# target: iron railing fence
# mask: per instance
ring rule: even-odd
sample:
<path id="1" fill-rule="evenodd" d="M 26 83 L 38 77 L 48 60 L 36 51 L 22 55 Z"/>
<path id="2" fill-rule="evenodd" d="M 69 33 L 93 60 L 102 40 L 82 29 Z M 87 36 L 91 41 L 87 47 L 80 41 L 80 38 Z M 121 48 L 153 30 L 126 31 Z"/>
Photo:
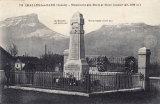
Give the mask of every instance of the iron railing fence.
<path id="1" fill-rule="evenodd" d="M 142 79 L 143 75 L 141 74 L 137 74 L 131 75 L 133 74 L 119 73 L 111 73 L 103 74 L 99 73 L 101 74 L 90 74 L 91 76 L 91 92 L 104 91 L 116 90 L 123 89 L 139 88 L 143 88 L 143 77 Z"/>
<path id="2" fill-rule="evenodd" d="M 9 85 L 24 86 L 28 87 L 41 88 L 47 89 L 62 90 L 70 91 L 85 92 L 89 93 L 91 92 L 104 91 L 115 90 L 124 89 L 128 89 L 140 87 L 143 88 L 143 79 L 141 74 L 137 74 L 131 75 L 133 74 L 117 73 L 106 73 L 88 74 L 83 75 L 79 74 L 76 74 L 72 73 L 73 76 L 69 78 L 67 77 L 65 77 L 65 73 L 59 72 L 34 72 L 36 73 L 21 71 L 11 71 L 9 75 Z"/>
<path id="3" fill-rule="evenodd" d="M 89 65 L 91 71 L 92 70 L 97 70 L 101 72 L 123 72 L 129 70 L 134 70 L 136 73 L 138 69 L 138 63 L 137 59 L 136 59 L 133 57 L 123 57 L 113 58 L 101 57 L 97 57 L 89 58 L 88 56 L 87 61 Z"/>
<path id="4" fill-rule="evenodd" d="M 90 70 L 96 70 L 102 72 L 107 72 L 105 71 L 110 72 L 124 72 L 125 70 L 125 58 L 108 58 L 108 61 L 104 62 L 99 61 L 99 63 L 96 58 L 92 60 L 94 60 L 94 62 L 93 63 L 89 63 Z"/>
<path id="5" fill-rule="evenodd" d="M 69 77 L 71 78 L 64 77 L 65 75 L 65 73 L 61 72 L 34 72 L 36 73 L 21 71 L 13 71 L 15 72 L 10 72 L 10 83 L 8 84 L 13 85 L 15 85 L 27 87 L 32 87 L 39 88 L 60 90 L 75 91 L 83 92 L 87 92 L 86 88 L 86 84 L 85 82 L 87 81 L 83 80 L 77 80 L 81 78 L 85 79 L 87 78 L 83 78 L 85 77 L 79 74 L 75 77 Z M 74 76 L 74 72 L 72 75 Z"/>

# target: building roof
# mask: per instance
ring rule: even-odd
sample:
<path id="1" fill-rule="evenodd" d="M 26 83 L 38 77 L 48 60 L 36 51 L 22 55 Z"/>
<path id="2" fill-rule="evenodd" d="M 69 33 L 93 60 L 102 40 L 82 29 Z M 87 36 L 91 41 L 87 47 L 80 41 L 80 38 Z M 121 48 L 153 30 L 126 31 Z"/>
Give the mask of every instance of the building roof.
<path id="1" fill-rule="evenodd" d="M 41 64 L 41 62 L 37 57 L 23 56 L 17 56 L 16 59 L 17 61 L 19 59 L 21 62 L 26 63 L 29 61 L 30 63 L 35 64 Z"/>
<path id="2" fill-rule="evenodd" d="M 15 60 L 15 58 L 5 50 L 0 46 L 0 50 L 3 54 L 4 55 L 8 57 L 9 59 L 14 60 Z"/>

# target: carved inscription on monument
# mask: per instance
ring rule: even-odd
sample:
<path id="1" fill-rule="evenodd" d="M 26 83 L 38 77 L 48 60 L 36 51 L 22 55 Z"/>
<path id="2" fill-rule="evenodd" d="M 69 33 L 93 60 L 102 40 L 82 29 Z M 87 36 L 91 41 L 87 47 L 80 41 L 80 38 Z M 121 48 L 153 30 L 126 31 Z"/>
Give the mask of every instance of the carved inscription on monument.
<path id="1" fill-rule="evenodd" d="M 80 69 L 79 65 L 71 64 L 72 65 L 65 66 L 65 70 L 80 70 Z"/>
<path id="2" fill-rule="evenodd" d="M 70 51 L 71 51 L 71 54 L 70 59 L 78 60 L 79 59 L 79 55 L 78 42 L 79 44 L 78 34 L 73 34 L 71 38 L 72 42 L 72 47 Z"/>

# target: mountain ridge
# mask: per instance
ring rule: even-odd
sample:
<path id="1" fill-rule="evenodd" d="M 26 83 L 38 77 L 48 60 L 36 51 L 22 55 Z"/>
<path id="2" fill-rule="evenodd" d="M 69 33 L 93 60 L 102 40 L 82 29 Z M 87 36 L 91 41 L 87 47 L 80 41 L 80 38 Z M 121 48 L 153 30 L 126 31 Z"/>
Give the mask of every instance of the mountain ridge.
<path id="1" fill-rule="evenodd" d="M 59 39 L 64 38 L 68 38 L 68 37 L 57 32 L 53 31 L 47 27 L 38 20 L 38 15 L 34 13 L 30 14 L 21 16 L 8 18 L 3 21 L 0 22 L 0 26 L 3 26 L 11 29 L 12 30 L 18 30 L 18 32 L 13 31 L 11 32 L 15 35 L 16 33 L 17 38 L 26 37 L 24 38 L 31 37 L 32 35 L 35 36 L 41 36 L 45 37 L 45 35 L 47 39 L 47 37 L 50 38 L 54 38 Z M 19 30 L 16 28 L 20 28 L 20 30 Z M 36 35 L 39 34 L 40 34 L 41 32 L 41 35 Z M 46 34 L 44 33 L 49 32 Z M 30 34 L 28 33 L 32 33 L 32 34 Z M 37 31 L 38 30 L 40 31 Z M 33 33 L 34 32 L 34 35 Z M 50 35 L 47 35 L 48 34 Z"/>
<path id="2" fill-rule="evenodd" d="M 86 54 L 93 54 L 106 55 L 109 57 L 114 57 L 134 55 L 136 57 L 138 57 L 138 49 L 145 46 L 145 47 L 150 48 L 152 53 L 153 53 L 151 56 L 152 59 L 157 58 L 155 59 L 160 60 L 160 54 L 159 52 L 160 48 L 158 47 L 160 44 L 160 40 L 159 42 L 160 36 L 160 29 L 159 25 L 152 26 L 144 23 L 138 23 L 124 24 L 120 23 L 122 24 L 112 25 L 104 25 L 98 29 L 89 33 L 86 36 L 85 34 L 86 49 L 90 49 L 86 51 Z"/>
<path id="3" fill-rule="evenodd" d="M 103 25 L 98 29 L 90 32 L 84 35 L 85 39 L 85 51 L 86 55 L 105 55 L 108 57 L 117 57 L 133 55 L 133 56 L 138 57 L 138 49 L 142 47 L 146 47 L 151 49 L 152 55 L 151 54 L 151 59 L 155 59 L 160 61 L 160 29 L 160 25 L 151 26 L 142 22 L 140 23 L 122 23 L 114 25 Z M 16 24 L 17 22 L 11 21 L 14 24 L 9 25 L 10 23 L 9 21 L 13 19 L 11 18 L 7 18 L 6 20 L 8 24 L 7 26 L 2 26 L 1 31 L 2 29 L 3 36 L 3 40 L 2 41 L 6 44 L 11 43 L 9 42 L 15 43 L 18 47 L 19 51 L 19 55 L 23 55 L 24 53 L 28 53 L 29 55 L 36 56 L 40 56 L 45 53 L 44 47 L 46 43 L 47 47 L 47 51 L 50 51 L 54 53 L 63 54 L 64 50 L 69 48 L 69 37 L 63 37 L 63 35 L 51 30 L 43 24 L 38 20 L 38 15 L 32 14 L 29 17 L 29 21 L 28 19 L 26 24 L 23 24 L 25 22 L 20 23 L 22 19 L 16 19 L 18 22 L 18 25 Z M 24 17 L 23 16 L 21 17 L 25 18 L 28 16 Z M 2 21 L 1 24 L 3 24 Z M 28 24 L 29 22 L 29 27 Z"/>

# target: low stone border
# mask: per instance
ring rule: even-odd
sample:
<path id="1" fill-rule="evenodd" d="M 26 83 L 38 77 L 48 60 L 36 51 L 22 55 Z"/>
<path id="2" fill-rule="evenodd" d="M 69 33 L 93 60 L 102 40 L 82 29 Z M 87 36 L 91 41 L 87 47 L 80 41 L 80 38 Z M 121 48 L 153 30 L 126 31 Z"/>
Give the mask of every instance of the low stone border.
<path id="1" fill-rule="evenodd" d="M 160 79 L 160 77 L 149 77 L 149 79 Z"/>
<path id="2" fill-rule="evenodd" d="M 15 86 L 9 86 L 8 88 L 14 89 L 18 89 L 32 91 L 36 91 L 50 93 L 60 94 L 71 95 L 85 96 L 88 97 L 92 96 L 96 96 L 104 94 L 112 93 L 119 92 L 134 92 L 143 91 L 143 89 L 142 88 L 138 88 L 126 89 L 115 90 L 105 91 L 96 92 L 90 93 L 76 92 L 67 91 L 57 90 L 44 89 L 36 88 L 27 87 Z"/>
<path id="3" fill-rule="evenodd" d="M 72 92 L 68 91 L 56 90 L 45 89 L 35 88 L 28 87 L 14 86 L 10 86 L 7 88 L 18 89 L 32 91 L 36 91 L 50 93 L 61 94 L 72 95 L 76 95 L 89 97 L 89 94 L 80 92 Z"/>

